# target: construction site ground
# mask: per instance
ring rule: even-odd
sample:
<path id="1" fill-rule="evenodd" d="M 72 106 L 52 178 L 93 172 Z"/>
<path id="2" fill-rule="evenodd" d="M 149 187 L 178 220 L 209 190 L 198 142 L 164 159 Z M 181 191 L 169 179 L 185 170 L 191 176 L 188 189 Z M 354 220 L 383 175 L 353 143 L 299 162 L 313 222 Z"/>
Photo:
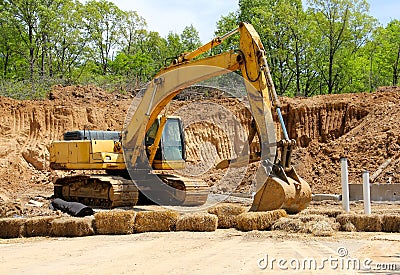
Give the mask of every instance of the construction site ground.
<path id="1" fill-rule="evenodd" d="M 269 271 L 270 265 L 264 270 L 259 268 L 260 259 L 267 255 L 276 259 L 300 259 L 313 257 L 320 260 L 331 257 L 341 260 L 338 250 L 345 248 L 349 256 L 363 260 L 371 258 L 374 263 L 394 263 L 399 270 L 360 270 L 364 272 L 391 274 L 400 270 L 400 234 L 377 232 L 337 232 L 325 238 L 305 233 L 290 233 L 278 230 L 241 232 L 235 229 L 218 229 L 213 232 L 152 232 L 120 236 L 97 235 L 79 238 L 45 238 L 41 237 L 8 239 L 0 239 L 0 273 L 88 273 L 168 273 L 179 274 L 212 272 L 220 274 L 231 273 L 247 274 L 251 272 Z M 390 161 L 389 165 L 374 178 L 374 183 L 400 183 L 400 128 L 397 121 L 400 116 L 400 87 L 381 87 L 376 92 L 370 93 L 318 96 L 310 98 L 282 98 L 283 112 L 290 137 L 297 140 L 298 147 L 294 152 L 293 163 L 299 175 L 309 182 L 314 194 L 341 194 L 340 169 L 340 158 L 347 157 L 349 164 L 349 183 L 362 183 L 361 172 L 367 170 L 374 174 L 384 162 Z M 78 129 L 121 130 L 133 96 L 119 93 L 108 93 L 94 86 L 76 86 L 66 87 L 56 86 L 47 100 L 39 101 L 21 101 L 0 97 L 0 155 L 0 218 L 59 215 L 48 208 L 53 189 L 52 182 L 56 177 L 78 173 L 53 171 L 49 169 L 49 145 L 52 140 L 60 140 L 65 131 Z M 226 182 L 216 185 L 226 172 L 197 164 L 202 160 L 214 162 L 234 156 L 230 147 L 224 143 L 227 134 L 218 134 L 218 129 L 200 122 L 196 127 L 187 127 L 186 137 L 196 137 L 187 141 L 189 166 L 192 174 L 199 174 L 218 193 L 233 191 L 244 196 L 232 199 L 235 203 L 249 206 L 250 202 L 252 175 L 256 164 L 251 165 L 244 176 L 232 177 Z M 251 119 L 244 108 L 233 99 L 211 98 L 209 102 L 222 105 L 234 113 L 245 128 Z M 372 213 L 399 215 L 400 208 L 398 203 L 373 203 Z M 341 202 L 313 202 L 306 211 L 329 211 L 341 209 Z M 350 274 L 356 271 L 325 267 L 323 273 Z M 350 205 L 353 213 L 363 213 L 363 204 L 354 202 Z M 286 270 L 279 268 L 276 261 L 272 271 L 294 272 L 290 267 Z M 178 110 L 185 103 L 177 101 L 173 107 Z M 229 185 L 233 182 L 237 185 L 232 191 Z M 151 211 L 158 208 L 153 206 L 147 206 Z"/>
<path id="2" fill-rule="evenodd" d="M 267 272 L 289 274 L 297 273 L 306 274 L 396 274 L 395 270 L 384 270 L 375 265 L 369 270 L 336 267 L 334 262 L 330 268 L 328 261 L 322 269 L 296 267 L 290 268 L 288 263 L 279 268 L 276 261 L 264 269 L 260 269 L 265 263 L 259 260 L 267 256 L 270 258 L 302 261 L 306 258 L 315 258 L 321 268 L 323 260 L 331 258 L 339 264 L 341 258 L 337 252 L 346 249 L 352 259 L 358 258 L 361 263 L 371 258 L 374 264 L 399 264 L 399 235 L 360 232 L 356 235 L 342 232 L 333 237 L 311 238 L 303 234 L 292 234 L 273 231 L 258 231 L 242 232 L 232 229 L 219 229 L 214 232 L 151 232 L 132 235 L 101 235 L 79 238 L 37 238 L 0 240 L 0 270 L 2 274 L 20 274 L 25 272 L 31 274 L 186 274 L 256 274 Z"/>

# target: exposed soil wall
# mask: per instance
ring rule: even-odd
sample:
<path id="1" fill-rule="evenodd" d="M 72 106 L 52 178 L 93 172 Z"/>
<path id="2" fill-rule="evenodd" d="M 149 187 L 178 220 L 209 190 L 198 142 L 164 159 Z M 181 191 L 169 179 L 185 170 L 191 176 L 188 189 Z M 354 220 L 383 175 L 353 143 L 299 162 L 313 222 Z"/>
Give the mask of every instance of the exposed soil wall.
<path id="1" fill-rule="evenodd" d="M 392 160 L 389 166 L 376 178 L 375 182 L 400 182 L 400 130 L 398 124 L 400 113 L 400 87 L 384 87 L 373 93 L 317 96 L 310 98 L 282 98 L 283 114 L 290 137 L 297 140 L 298 146 L 293 157 L 293 162 L 299 174 L 311 184 L 314 193 L 340 193 L 340 157 L 347 157 L 349 161 L 350 182 L 360 182 L 363 168 L 373 172 L 388 159 Z M 49 99 L 41 101 L 18 101 L 7 98 L 0 98 L 0 178 L 0 201 L 31 197 L 42 193 L 51 194 L 52 190 L 51 178 L 55 175 L 48 169 L 48 146 L 51 140 L 60 139 L 65 131 L 85 128 L 108 130 L 121 130 L 127 111 L 132 99 L 131 95 L 109 94 L 94 86 L 76 86 L 72 87 L 55 87 Z M 251 121 L 250 113 L 237 99 L 215 98 L 210 103 L 222 106 L 232 114 L 235 119 L 224 116 L 213 116 L 210 105 L 205 109 L 190 107 L 180 114 L 184 119 L 197 113 L 197 121 L 186 128 L 188 160 L 194 165 L 201 160 L 207 159 L 211 166 L 197 167 L 200 171 L 210 170 L 208 176 L 203 176 L 210 184 L 222 176 L 223 172 L 210 169 L 212 164 L 221 160 L 235 157 L 239 147 L 246 143 L 245 135 L 236 135 L 228 127 L 241 128 L 248 132 Z M 249 172 L 240 190 L 246 190 L 245 185 L 251 181 Z M 179 109 L 185 102 L 180 101 L 173 104 L 172 109 Z M 226 119 L 228 128 L 212 125 L 211 121 L 223 126 Z"/>

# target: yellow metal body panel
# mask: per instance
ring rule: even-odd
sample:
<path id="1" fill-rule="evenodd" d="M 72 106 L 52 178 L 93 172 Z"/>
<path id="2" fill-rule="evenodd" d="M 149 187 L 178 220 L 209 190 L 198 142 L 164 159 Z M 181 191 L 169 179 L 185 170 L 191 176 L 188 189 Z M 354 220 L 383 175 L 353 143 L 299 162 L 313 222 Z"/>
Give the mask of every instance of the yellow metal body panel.
<path id="1" fill-rule="evenodd" d="M 60 169 L 64 170 L 75 169 L 91 170 L 102 169 L 117 169 L 121 170 L 125 169 L 125 165 L 123 155 L 122 153 L 114 152 L 114 141 L 110 140 L 79 140 L 77 141 L 53 141 L 50 147 L 50 164 L 53 169 Z"/>
<path id="2" fill-rule="evenodd" d="M 167 161 L 163 160 L 163 161 L 158 160 L 154 160 L 153 163 L 153 168 L 157 170 L 177 170 L 184 169 L 185 167 L 185 161 L 183 160 Z"/>
<path id="3" fill-rule="evenodd" d="M 114 141 L 110 140 L 96 140 L 90 141 L 86 140 L 80 141 L 55 141 L 51 143 L 50 150 L 50 164 L 53 169 L 70 170 L 68 169 L 77 170 L 86 170 L 109 169 L 124 170 L 126 167 L 124 162 L 123 153 L 113 152 L 114 148 Z M 154 160 L 153 165 L 154 169 L 161 170 L 184 169 L 185 165 L 185 161 L 166 161 Z"/>

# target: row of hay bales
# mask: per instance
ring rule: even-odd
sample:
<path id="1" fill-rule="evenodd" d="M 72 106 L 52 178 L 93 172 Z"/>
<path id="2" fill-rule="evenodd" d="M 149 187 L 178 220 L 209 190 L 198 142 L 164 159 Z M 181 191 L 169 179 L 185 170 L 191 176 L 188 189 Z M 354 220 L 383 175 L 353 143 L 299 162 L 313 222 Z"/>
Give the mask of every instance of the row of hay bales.
<path id="1" fill-rule="evenodd" d="M 333 210 L 315 211 L 311 210 L 302 212 L 299 214 L 288 217 L 284 217 L 275 222 L 271 228 L 271 230 L 281 230 L 294 233 L 309 233 L 318 236 L 332 236 L 336 231 L 359 232 L 400 232 L 400 215 L 394 214 L 374 214 L 370 215 L 350 213 L 345 213 L 341 210 Z"/>
<path id="2" fill-rule="evenodd" d="M 97 212 L 94 216 L 82 218 L 62 217 L 7 218 L 0 220 L 0 238 L 34 237 L 41 236 L 68 237 L 78 237 L 99 234 L 129 234 L 147 232 L 186 231 L 214 231 L 218 228 L 235 228 L 242 231 L 261 230 L 281 230 L 289 232 L 297 232 L 308 233 L 318 236 L 330 236 L 338 230 L 347 231 L 371 231 L 400 232 L 400 215 L 368 215 L 344 214 L 340 211 L 332 212 L 315 212 L 304 211 L 297 215 L 288 216 L 284 210 L 278 210 L 263 212 L 248 212 L 246 207 L 233 204 L 220 204 L 209 209 L 208 212 L 181 214 L 177 212 L 168 210 L 160 211 L 139 211 L 141 212 L 117 210 Z"/>
<path id="3" fill-rule="evenodd" d="M 235 205 L 220 205 L 209 209 L 208 212 L 180 214 L 178 212 L 166 210 L 162 211 L 139 211 L 141 212 L 119 210 L 103 211 L 96 213 L 92 216 L 83 218 L 63 217 L 8 218 L 0 219 L 0 238 L 34 237 L 41 236 L 66 237 L 79 237 L 100 234 L 128 234 L 148 232 L 185 231 L 214 231 L 218 228 L 236 228 L 243 231 L 258 230 L 264 230 L 269 229 L 276 220 L 287 215 L 284 210 L 279 210 L 264 212 L 247 212 L 247 208 Z"/>

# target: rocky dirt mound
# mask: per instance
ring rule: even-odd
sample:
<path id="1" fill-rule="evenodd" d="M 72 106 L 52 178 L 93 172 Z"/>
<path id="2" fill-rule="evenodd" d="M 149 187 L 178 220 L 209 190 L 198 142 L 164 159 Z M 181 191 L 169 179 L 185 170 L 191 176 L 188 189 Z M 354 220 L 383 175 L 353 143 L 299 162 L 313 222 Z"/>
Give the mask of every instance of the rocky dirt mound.
<path id="1" fill-rule="evenodd" d="M 349 158 L 350 182 L 361 182 L 361 170 L 366 169 L 373 173 L 386 160 L 391 159 L 389 166 L 376 178 L 376 182 L 400 182 L 400 130 L 398 126 L 400 91 L 400 87 L 383 87 L 374 93 L 317 96 L 310 98 L 282 98 L 284 116 L 290 137 L 296 139 L 299 146 L 294 154 L 293 162 L 299 174 L 311 184 L 314 193 L 340 193 L 340 157 Z M 48 99 L 41 101 L 20 101 L 0 97 L 0 109 L 2 113 L 0 120 L 0 202 L 22 199 L 22 203 L 37 195 L 50 196 L 52 191 L 51 179 L 57 175 L 49 170 L 48 147 L 51 141 L 61 139 L 63 131 L 83 129 L 121 130 L 132 96 L 106 92 L 94 86 L 75 86 L 67 87 L 55 86 Z M 192 138 L 188 143 L 188 157 L 194 169 L 209 172 L 202 176 L 211 185 L 225 175 L 223 171 L 214 170 L 209 167 L 195 167 L 199 160 L 205 159 L 217 162 L 227 157 L 235 157 L 235 150 L 226 140 L 232 132 L 221 133 L 221 128 L 213 127 L 203 122 L 199 122 L 186 129 L 186 136 Z M 235 99 L 215 98 L 207 101 L 222 106 L 231 112 L 240 122 L 247 132 L 251 120 L 248 110 Z M 248 191 L 254 164 L 246 175 L 239 190 Z M 179 114 L 184 118 L 194 113 L 209 113 L 211 109 L 201 110 L 196 107 Z M 233 147 L 245 142 L 242 135 L 235 139 Z M 179 107 L 189 102 L 178 101 L 174 103 L 172 109 Z M 220 121 L 227 116 L 213 118 Z"/>
<path id="2" fill-rule="evenodd" d="M 305 99 L 288 99 L 287 103 L 291 106 L 302 106 L 309 111 L 311 106 L 319 105 L 323 112 L 323 116 L 318 115 L 318 112 L 312 111 L 319 118 L 312 123 L 303 123 L 296 118 L 299 127 L 291 127 L 290 132 L 297 131 L 301 133 L 292 136 L 299 139 L 301 148 L 296 152 L 295 162 L 301 175 L 313 185 L 313 191 L 320 193 L 340 193 L 340 157 L 348 157 L 349 167 L 349 182 L 354 183 L 362 183 L 361 172 L 366 169 L 372 174 L 385 162 L 390 159 L 390 163 L 373 182 L 380 183 L 400 183 L 400 130 L 398 122 L 400 115 L 400 107 L 398 103 L 400 99 L 400 87 L 383 87 L 374 93 L 368 93 L 324 96 Z M 311 135 L 308 131 L 309 126 L 314 128 Z M 311 142 L 302 143 L 302 139 L 307 139 Z M 292 115 L 288 114 L 289 122 Z"/>
<path id="3" fill-rule="evenodd" d="M 39 195 L 51 195 L 53 188 L 51 182 L 53 175 L 49 168 L 49 154 L 48 147 L 51 140 L 60 140 L 64 131 L 82 129 L 101 129 L 120 130 L 122 126 L 131 97 L 118 94 L 110 94 L 93 86 L 82 86 L 66 87 L 56 86 L 51 93 L 49 99 L 40 101 L 21 101 L 0 97 L 0 109 L 2 114 L 0 120 L 0 202 L 23 198 L 22 205 L 31 197 Z"/>

